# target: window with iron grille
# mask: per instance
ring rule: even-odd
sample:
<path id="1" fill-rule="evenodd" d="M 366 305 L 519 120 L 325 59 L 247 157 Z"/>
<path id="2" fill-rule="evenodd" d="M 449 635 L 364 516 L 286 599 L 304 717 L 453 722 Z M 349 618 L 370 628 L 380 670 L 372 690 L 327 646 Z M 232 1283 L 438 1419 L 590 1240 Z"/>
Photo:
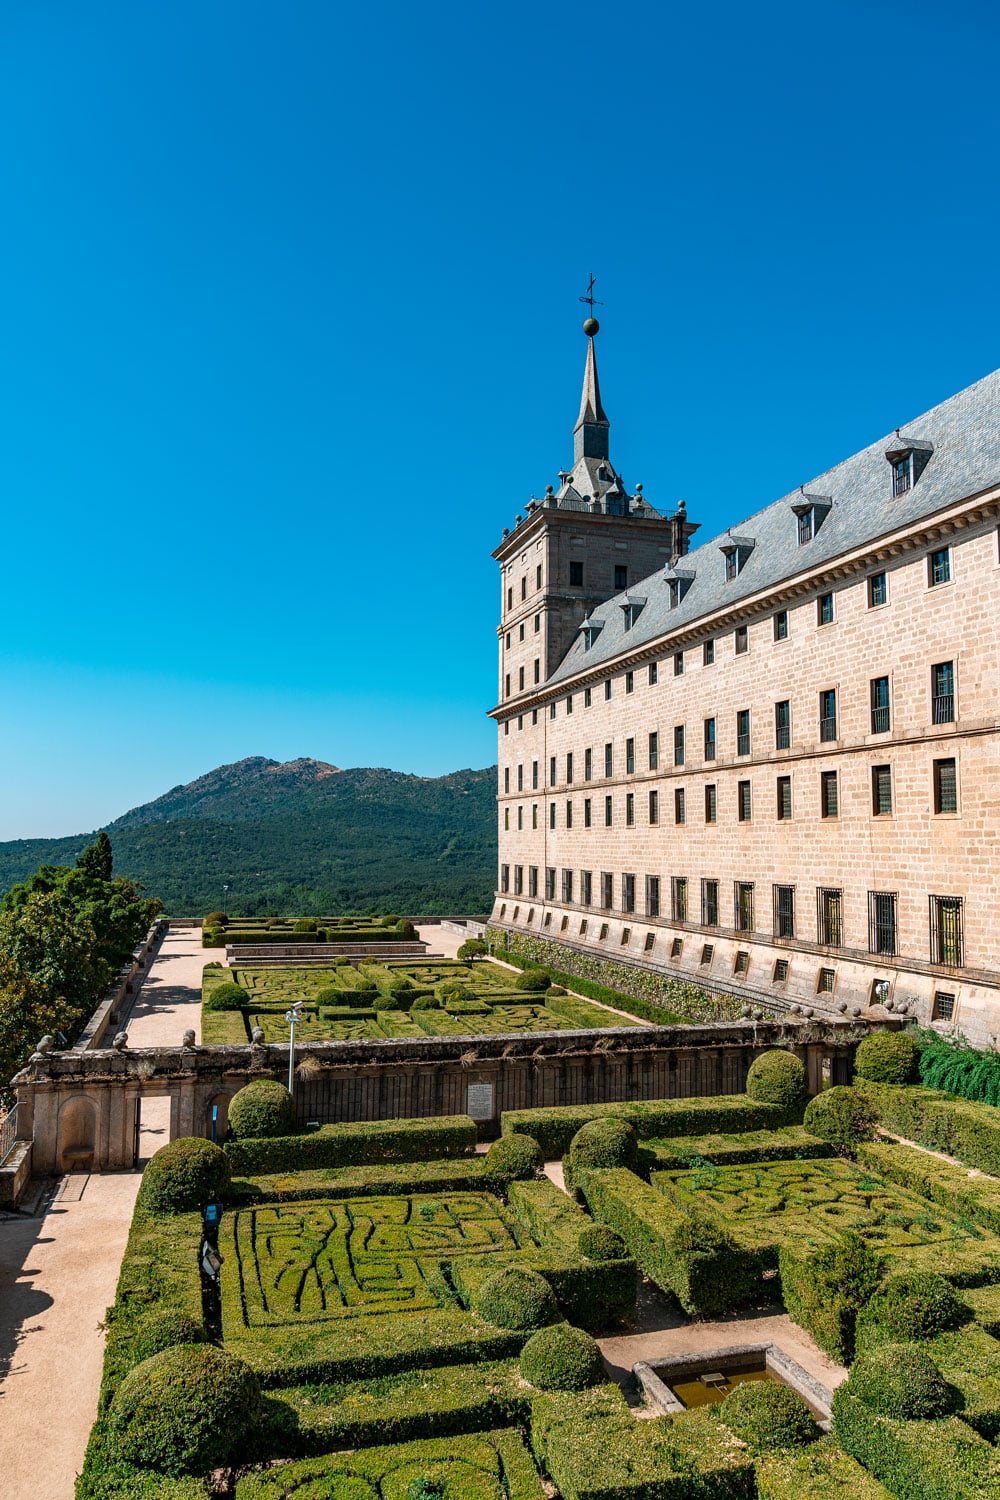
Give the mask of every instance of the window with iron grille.
<path id="1" fill-rule="evenodd" d="M 706 944 L 702 947 L 700 959 L 700 966 L 710 967 L 714 954 L 714 945 L 710 944 Z"/>
<path id="2" fill-rule="evenodd" d="M 626 761 L 625 770 L 627 775 L 632 775 L 635 771 L 635 741 L 633 737 L 626 740 Z"/>
<path id="3" fill-rule="evenodd" d="M 655 944 L 656 935 L 653 931 L 646 934 L 644 945 L 644 951 L 648 953 L 652 951 Z"/>
<path id="4" fill-rule="evenodd" d="M 897 950 L 897 892 L 869 891 L 868 896 L 869 928 L 869 952 L 876 954 L 894 955 Z"/>
<path id="5" fill-rule="evenodd" d="M 832 592 L 819 596 L 817 603 L 817 624 L 823 626 L 832 623 L 834 619 L 834 597 Z"/>
<path id="6" fill-rule="evenodd" d="M 646 911 L 647 916 L 655 918 L 660 916 L 660 880 L 658 876 L 647 875 L 645 879 Z"/>
<path id="7" fill-rule="evenodd" d="M 625 803 L 625 818 L 626 826 L 634 826 L 635 817 L 634 816 L 634 805 L 635 801 L 634 794 L 630 792 L 626 794 Z"/>
<path id="8" fill-rule="evenodd" d="M 703 666 L 709 666 L 715 663 L 715 643 L 714 638 L 703 642 Z"/>
<path id="9" fill-rule="evenodd" d="M 774 638 L 775 642 L 784 640 L 788 638 L 788 613 L 785 609 L 776 613 L 773 618 L 773 624 Z"/>
<path id="10" fill-rule="evenodd" d="M 683 951 L 683 940 L 676 937 L 672 939 L 670 947 L 670 956 L 672 959 L 681 958 Z"/>
<path id="11" fill-rule="evenodd" d="M 631 936 L 631 928 L 625 927 L 622 931 L 620 939 L 620 945 L 625 946 L 630 942 Z"/>
<path id="12" fill-rule="evenodd" d="M 622 911 L 632 914 L 635 910 L 635 874 L 622 874 Z"/>
<path id="13" fill-rule="evenodd" d="M 683 824 L 686 820 L 686 803 L 685 790 L 682 788 L 677 788 L 674 793 L 675 811 L 675 824 Z"/>
<path id="14" fill-rule="evenodd" d="M 751 752 L 750 725 L 750 713 L 748 709 L 737 711 L 737 756 L 748 756 Z"/>
<path id="15" fill-rule="evenodd" d="M 741 626 L 736 628 L 735 633 L 735 654 L 746 654 L 748 651 L 748 626 Z"/>
<path id="16" fill-rule="evenodd" d="M 748 951 L 744 950 L 739 950 L 736 955 L 734 965 L 734 974 L 744 976 L 748 973 L 750 956 Z"/>
<path id="17" fill-rule="evenodd" d="M 932 963 L 957 967 L 963 964 L 963 901 L 961 897 L 931 895 L 929 899 L 930 917 L 930 957 Z"/>
<path id="18" fill-rule="evenodd" d="M 549 829 L 556 829 L 556 804 L 553 802 L 549 804 Z"/>
<path id="19" fill-rule="evenodd" d="M 786 885 L 774 885 L 772 889 L 773 909 L 773 932 L 775 937 L 784 938 L 794 938 L 794 887 Z"/>
<path id="20" fill-rule="evenodd" d="M 935 759 L 933 766 L 934 803 L 935 813 L 957 813 L 957 764 L 955 758 Z"/>
<path id="21" fill-rule="evenodd" d="M 888 602 L 888 593 L 887 574 L 883 571 L 870 576 L 868 580 L 868 603 L 870 608 L 882 606 Z"/>
<path id="22" fill-rule="evenodd" d="M 672 920 L 685 923 L 688 919 L 688 880 L 684 877 L 671 877 L 671 910 Z"/>
<path id="23" fill-rule="evenodd" d="M 651 686 L 656 685 L 658 680 L 658 662 L 651 662 L 648 667 L 648 684 Z"/>
<path id="24" fill-rule="evenodd" d="M 719 919 L 719 881 L 711 879 L 701 879 L 701 920 L 703 926 L 713 927 L 718 925 Z"/>
<path id="25" fill-rule="evenodd" d="M 574 777 L 574 762 L 573 753 L 571 752 L 566 754 L 566 766 L 565 777 L 567 784 L 572 784 Z"/>
<path id="26" fill-rule="evenodd" d="M 650 825 L 657 825 L 659 820 L 658 793 L 655 789 L 649 792 L 648 797 L 648 813 Z"/>
<path id="27" fill-rule="evenodd" d="M 605 826 L 609 827 L 613 825 L 613 800 L 610 795 L 605 797 Z"/>
<path id="28" fill-rule="evenodd" d="M 951 1021 L 954 1016 L 956 996 L 953 992 L 936 991 L 934 995 L 931 1020 L 938 1020 Z"/>
<path id="29" fill-rule="evenodd" d="M 554 867 L 546 867 L 545 874 L 545 900 L 550 901 L 555 900 L 556 876 L 556 871 Z"/>
<path id="30" fill-rule="evenodd" d="M 790 700 L 783 700 L 775 703 L 775 745 L 778 750 L 788 749 L 790 745 Z"/>
<path id="31" fill-rule="evenodd" d="M 792 789 L 790 776 L 777 777 L 776 786 L 776 798 L 777 802 L 776 815 L 778 820 L 790 820 L 792 816 Z"/>
<path id="32" fill-rule="evenodd" d="M 928 557 L 928 585 L 933 587 L 950 581 L 950 549 L 946 547 L 931 552 Z"/>
<path id="33" fill-rule="evenodd" d="M 683 766 L 685 759 L 685 729 L 683 725 L 679 725 L 674 727 L 673 736 L 673 758 L 675 766 Z"/>
<path id="34" fill-rule="evenodd" d="M 562 892 L 562 901 L 567 904 L 572 903 L 573 899 L 573 871 L 569 869 L 563 869 L 561 886 Z"/>
<path id="35" fill-rule="evenodd" d="M 609 931 L 609 925 L 606 923 L 602 923 L 599 930 L 599 942 L 607 939 Z"/>
<path id="36" fill-rule="evenodd" d="M 519 865 L 514 865 L 514 894 L 518 896 L 523 895 L 523 867 Z"/>
<path id="37" fill-rule="evenodd" d="M 836 690 L 830 689 L 821 692 L 819 696 L 820 704 L 820 738 L 821 742 L 835 741 L 837 737 L 836 697 Z"/>
<path id="38" fill-rule="evenodd" d="M 538 890 L 538 867 L 528 867 L 528 894 L 530 898 L 537 898 Z"/>
<path id="39" fill-rule="evenodd" d="M 602 872 L 601 877 L 601 907 L 610 910 L 613 906 L 613 875 L 609 872 Z"/>
<path id="40" fill-rule="evenodd" d="M 716 759 L 716 719 L 712 717 L 704 720 L 704 759 L 707 761 Z"/>
<path id="41" fill-rule="evenodd" d="M 954 665 L 952 661 L 935 664 L 932 668 L 932 720 L 935 724 L 953 722 L 955 718 L 955 682 Z"/>
<path id="42" fill-rule="evenodd" d="M 817 941 L 823 946 L 842 946 L 843 940 L 842 909 L 842 890 L 838 888 L 817 888 Z"/>
<path id="43" fill-rule="evenodd" d="M 591 781 L 593 773 L 593 760 L 592 749 L 587 748 L 584 753 L 584 777 L 585 781 Z"/>
<path id="44" fill-rule="evenodd" d="M 555 756 L 550 756 L 549 786 L 554 787 L 557 783 L 557 760 Z"/>
<path id="45" fill-rule="evenodd" d="M 653 770 L 658 769 L 658 732 L 650 732 L 648 738 L 648 769 Z"/>
<path id="46" fill-rule="evenodd" d="M 625 691 L 628 695 L 634 691 L 634 672 L 630 671 L 625 673 Z"/>
<path id="47" fill-rule="evenodd" d="M 751 791 L 751 782 L 742 780 L 738 784 L 738 821 L 750 821 L 752 816 Z"/>
<path id="48" fill-rule="evenodd" d="M 680 651 L 674 654 L 673 661 L 673 668 L 674 676 L 677 677 L 684 674 L 684 653 Z"/>
<path id="49" fill-rule="evenodd" d="M 838 789 L 836 772 L 823 772 L 821 776 L 821 817 L 826 818 L 836 818 L 838 814 Z"/>
<path id="50" fill-rule="evenodd" d="M 705 785 L 705 822 L 713 824 L 717 821 L 717 789 L 714 783 Z"/>
<path id="51" fill-rule="evenodd" d="M 508 893 L 510 888 L 510 868 L 508 864 L 502 864 L 500 868 L 500 888 L 502 893 Z"/>
<path id="52" fill-rule="evenodd" d="M 888 733 L 891 727 L 890 718 L 889 681 L 888 676 L 883 676 L 870 681 L 871 732 L 875 734 Z"/>
<path id="53" fill-rule="evenodd" d="M 892 788 L 891 767 L 887 765 L 877 765 L 872 767 L 872 808 L 874 816 L 883 816 L 892 813 Z"/>
<path id="54" fill-rule="evenodd" d="M 613 774 L 613 747 L 612 743 L 606 743 L 604 751 L 604 755 L 605 767 L 604 771 L 605 777 L 611 777 Z"/>
<path id="55" fill-rule="evenodd" d="M 750 882 L 734 882 L 735 902 L 735 926 L 737 931 L 753 931 L 753 907 L 754 885 Z"/>
<path id="56" fill-rule="evenodd" d="M 580 884 L 581 888 L 580 893 L 581 904 L 590 907 L 592 904 L 592 872 L 588 870 L 580 872 Z"/>
<path id="57" fill-rule="evenodd" d="M 830 968 L 820 968 L 817 980 L 817 993 L 833 993 L 835 986 L 835 970 Z"/>
<path id="58" fill-rule="evenodd" d="M 588 919 L 585 918 L 580 920 L 579 931 L 579 936 L 584 938 L 587 934 L 588 928 Z"/>
<path id="59" fill-rule="evenodd" d="M 777 985 L 786 983 L 788 977 L 789 961 L 785 959 L 779 959 L 775 961 L 772 982 Z"/>
<path id="60" fill-rule="evenodd" d="M 890 997 L 892 985 L 890 980 L 886 978 L 880 978 L 873 981 L 870 993 L 870 1005 L 885 1005 Z"/>

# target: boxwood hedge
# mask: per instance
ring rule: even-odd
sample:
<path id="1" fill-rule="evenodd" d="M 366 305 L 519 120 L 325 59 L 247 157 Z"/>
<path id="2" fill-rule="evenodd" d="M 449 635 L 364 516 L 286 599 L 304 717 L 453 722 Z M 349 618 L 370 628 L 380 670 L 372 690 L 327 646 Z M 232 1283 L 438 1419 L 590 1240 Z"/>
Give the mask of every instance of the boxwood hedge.
<path id="1" fill-rule="evenodd" d="M 224 1149 L 233 1173 L 247 1175 L 394 1162 L 418 1162 L 464 1155 L 473 1151 L 477 1140 L 477 1127 L 468 1115 L 356 1122 L 327 1126 L 309 1134 L 263 1139 L 227 1141 Z"/>
<path id="2" fill-rule="evenodd" d="M 564 1156 L 576 1132 L 588 1121 L 611 1116 L 627 1120 L 641 1140 L 654 1138 L 773 1129 L 791 1122 L 781 1105 L 759 1103 L 741 1095 L 733 1095 L 626 1102 L 504 1111 L 500 1119 L 503 1135 L 516 1132 L 532 1136 L 540 1145 L 546 1160 L 559 1159 Z"/>

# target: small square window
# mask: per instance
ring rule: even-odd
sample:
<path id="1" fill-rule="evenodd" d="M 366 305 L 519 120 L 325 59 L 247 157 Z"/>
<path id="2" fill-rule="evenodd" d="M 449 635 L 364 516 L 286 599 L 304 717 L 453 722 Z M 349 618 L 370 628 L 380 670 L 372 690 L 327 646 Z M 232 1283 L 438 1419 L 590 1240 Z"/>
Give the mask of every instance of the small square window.
<path id="1" fill-rule="evenodd" d="M 645 935 L 644 951 L 648 953 L 654 949 L 656 933 L 650 932 Z"/>
<path id="2" fill-rule="evenodd" d="M 782 641 L 788 638 L 788 612 L 783 610 L 776 613 L 773 619 L 774 641 Z"/>
<path id="3" fill-rule="evenodd" d="M 888 587 L 887 574 L 883 571 L 870 576 L 868 580 L 868 603 L 870 608 L 880 607 L 888 602 Z"/>
<path id="4" fill-rule="evenodd" d="M 706 967 L 710 965 L 714 956 L 714 945 L 710 944 L 706 944 L 702 947 L 700 959 L 700 965 Z"/>
<path id="5" fill-rule="evenodd" d="M 928 586 L 933 587 L 949 582 L 951 578 L 950 563 L 950 549 L 946 547 L 930 553 L 928 559 Z"/>
<path id="6" fill-rule="evenodd" d="M 773 974 L 773 983 L 777 985 L 786 983 L 788 977 L 789 961 L 784 959 L 780 959 L 775 962 Z"/>
<path id="7" fill-rule="evenodd" d="M 936 991 L 934 996 L 931 1020 L 951 1021 L 954 1016 L 956 996 L 953 992 Z"/>
<path id="8" fill-rule="evenodd" d="M 738 626 L 735 632 L 735 654 L 746 654 L 748 651 L 748 626 Z"/>
<path id="9" fill-rule="evenodd" d="M 820 968 L 817 981 L 817 993 L 833 993 L 835 986 L 835 970 L 828 968 Z"/>
<path id="10" fill-rule="evenodd" d="M 683 940 L 680 938 L 675 938 L 671 941 L 670 952 L 670 957 L 675 959 L 682 957 L 683 947 Z"/>
<path id="11" fill-rule="evenodd" d="M 709 666 L 715 663 L 715 642 L 713 638 L 704 642 L 703 647 L 703 666 Z"/>
<path id="12" fill-rule="evenodd" d="M 817 603 L 817 622 L 820 627 L 834 622 L 834 594 L 830 592 L 819 596 Z"/>
<path id="13" fill-rule="evenodd" d="M 748 973 L 750 958 L 749 952 L 745 950 L 740 950 L 736 955 L 734 965 L 734 974 L 744 976 Z"/>

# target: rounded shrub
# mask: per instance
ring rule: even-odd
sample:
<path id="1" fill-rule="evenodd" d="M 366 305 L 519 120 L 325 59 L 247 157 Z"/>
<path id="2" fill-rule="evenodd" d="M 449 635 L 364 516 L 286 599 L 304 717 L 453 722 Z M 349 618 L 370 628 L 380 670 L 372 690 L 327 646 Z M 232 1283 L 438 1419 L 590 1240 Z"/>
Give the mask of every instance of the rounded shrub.
<path id="1" fill-rule="evenodd" d="M 605 1371 L 599 1347 L 593 1338 L 582 1330 L 566 1323 L 542 1329 L 530 1337 L 522 1350 L 519 1365 L 521 1375 L 526 1382 L 542 1390 L 572 1391 L 585 1389 L 604 1381 Z"/>
<path id="2" fill-rule="evenodd" d="M 189 1344 L 167 1349 L 136 1365 L 122 1382 L 109 1409 L 109 1422 L 120 1458 L 138 1467 L 154 1469 L 168 1475 L 203 1474 L 225 1464 L 241 1447 L 261 1420 L 261 1399 L 258 1378 L 242 1361 L 210 1344 Z"/>
<path id="3" fill-rule="evenodd" d="M 904 1271 L 890 1277 L 859 1314 L 856 1332 L 858 1347 L 864 1349 L 883 1342 L 905 1343 L 933 1337 L 942 1332 L 958 1327 L 969 1320 L 969 1311 L 946 1279 L 932 1272 Z"/>
<path id="4" fill-rule="evenodd" d="M 139 1363 L 167 1349 L 180 1345 L 204 1343 L 206 1339 L 204 1328 L 200 1321 L 183 1312 L 173 1309 L 157 1309 L 146 1313 L 138 1319 L 134 1327 L 130 1344 L 130 1357 L 133 1363 Z"/>
<path id="5" fill-rule="evenodd" d="M 345 992 L 336 986 L 327 986 L 318 991 L 313 1000 L 313 1004 L 324 1007 L 341 1006 L 345 1004 Z"/>
<path id="6" fill-rule="evenodd" d="M 315 919 L 300 919 L 295 921 L 293 928 L 293 932 L 301 934 L 315 933 L 317 929 L 317 923 Z"/>
<path id="7" fill-rule="evenodd" d="M 485 1156 L 485 1168 L 488 1179 L 501 1183 L 516 1180 L 532 1180 L 544 1164 L 542 1151 L 537 1142 L 527 1135 L 514 1133 L 500 1137 L 491 1144 Z"/>
<path id="8" fill-rule="evenodd" d="M 160 1148 L 148 1163 L 143 1174 L 139 1201 L 143 1207 L 155 1213 L 168 1214 L 195 1211 L 225 1192 L 230 1183 L 230 1170 L 227 1157 L 220 1147 L 202 1138 L 185 1138 L 181 1137 Z"/>
<path id="9" fill-rule="evenodd" d="M 559 1315 L 555 1297 L 549 1284 L 541 1274 L 528 1268 L 511 1265 L 499 1270 L 484 1283 L 475 1301 L 475 1311 L 488 1322 L 500 1328 L 521 1331 L 542 1328 L 554 1322 Z"/>
<path id="10" fill-rule="evenodd" d="M 375 992 L 378 989 L 376 983 L 369 977 L 359 973 L 352 987 L 357 991 L 367 993 Z"/>
<path id="11" fill-rule="evenodd" d="M 415 989 L 416 987 L 408 976 L 404 974 L 392 973 L 389 978 L 387 986 L 389 992 L 395 994 L 401 994 Z"/>
<path id="12" fill-rule="evenodd" d="M 528 968 L 521 972 L 515 980 L 514 985 L 516 989 L 530 993 L 541 993 L 551 987 L 551 981 L 545 970 L 538 968 Z"/>
<path id="13" fill-rule="evenodd" d="M 250 1004 L 250 993 L 236 982 L 226 982 L 208 991 L 203 999 L 203 1009 L 209 1011 L 229 1011 L 238 1010 Z"/>
<path id="14" fill-rule="evenodd" d="M 807 1090 L 806 1070 L 800 1059 L 790 1052 L 780 1049 L 774 1049 L 763 1053 L 751 1063 L 746 1082 L 746 1094 L 758 1103 L 775 1104 L 789 1111 L 797 1110 L 805 1101 Z"/>
<path id="15" fill-rule="evenodd" d="M 578 1240 L 578 1249 L 583 1256 L 595 1262 L 602 1262 L 628 1258 L 630 1253 L 626 1243 L 617 1232 L 602 1225 L 594 1224 L 582 1230 Z"/>
<path id="16" fill-rule="evenodd" d="M 213 928 L 224 928 L 229 924 L 229 919 L 226 913 L 218 911 L 207 913 L 203 920 L 203 926 Z"/>
<path id="17" fill-rule="evenodd" d="M 379 924 L 384 928 L 388 928 L 395 927 L 400 920 L 398 914 L 389 914 L 381 918 Z"/>
<path id="18" fill-rule="evenodd" d="M 849 1086 L 836 1086 L 824 1091 L 811 1100 L 805 1110 L 804 1125 L 808 1132 L 834 1145 L 842 1151 L 849 1151 L 862 1142 L 873 1138 L 878 1121 L 877 1111 L 874 1105 L 864 1094 Z"/>
<path id="19" fill-rule="evenodd" d="M 441 1008 L 441 1002 L 435 995 L 429 994 L 423 994 L 417 996 L 410 1007 L 411 1011 L 428 1010 L 428 1009 Z"/>
<path id="20" fill-rule="evenodd" d="M 457 958 L 463 961 L 484 956 L 488 951 L 486 943 L 482 939 L 476 938 L 471 938 L 464 941 L 457 950 Z"/>
<path id="21" fill-rule="evenodd" d="M 904 1085 L 917 1081 L 920 1049 L 913 1036 L 900 1032 L 878 1032 L 865 1037 L 858 1045 L 855 1056 L 855 1071 L 857 1075 L 872 1082 L 894 1085 Z"/>
<path id="22" fill-rule="evenodd" d="M 946 1381 L 930 1357 L 916 1345 L 907 1343 L 885 1343 L 859 1356 L 852 1367 L 847 1384 L 847 1391 L 869 1409 L 881 1415 L 902 1420 L 939 1418 L 960 1409 L 961 1395 Z"/>
<path id="23" fill-rule="evenodd" d="M 391 993 L 389 994 L 380 994 L 374 999 L 373 1008 L 376 1012 L 400 1011 L 403 1007 L 401 1001 L 400 993 Z"/>
<path id="24" fill-rule="evenodd" d="M 606 1117 L 585 1123 L 573 1138 L 563 1165 L 567 1186 L 575 1186 L 579 1179 L 579 1174 L 585 1170 L 622 1167 L 632 1169 L 638 1162 L 638 1148 L 634 1128 L 625 1121 L 614 1117 Z"/>
<path id="25" fill-rule="evenodd" d="M 717 1410 L 721 1421 L 756 1454 L 772 1451 L 783 1451 L 806 1445 L 820 1436 L 818 1425 L 806 1402 L 791 1387 L 775 1381 L 745 1381 L 728 1393 Z"/>
<path id="26" fill-rule="evenodd" d="M 413 923 L 407 919 L 400 919 L 394 926 L 394 930 L 402 940 L 413 940 L 416 936 L 416 929 Z"/>
<path id="27" fill-rule="evenodd" d="M 236 1139 L 254 1139 L 285 1136 L 295 1133 L 296 1125 L 294 1103 L 285 1085 L 273 1080 L 256 1080 L 242 1087 L 232 1098 L 229 1109 L 229 1131 Z"/>

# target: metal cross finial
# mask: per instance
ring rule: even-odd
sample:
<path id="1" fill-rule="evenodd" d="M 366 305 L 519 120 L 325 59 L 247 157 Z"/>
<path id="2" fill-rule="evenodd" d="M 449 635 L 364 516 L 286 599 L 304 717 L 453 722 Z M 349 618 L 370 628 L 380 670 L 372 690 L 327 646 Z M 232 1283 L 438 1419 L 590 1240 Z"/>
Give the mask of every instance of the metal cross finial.
<path id="1" fill-rule="evenodd" d="M 589 277 L 588 290 L 587 294 L 580 296 L 579 300 L 583 303 L 590 305 L 592 315 L 594 304 L 599 305 L 603 307 L 604 303 L 593 297 L 593 290 L 596 280 L 592 272 Z"/>

